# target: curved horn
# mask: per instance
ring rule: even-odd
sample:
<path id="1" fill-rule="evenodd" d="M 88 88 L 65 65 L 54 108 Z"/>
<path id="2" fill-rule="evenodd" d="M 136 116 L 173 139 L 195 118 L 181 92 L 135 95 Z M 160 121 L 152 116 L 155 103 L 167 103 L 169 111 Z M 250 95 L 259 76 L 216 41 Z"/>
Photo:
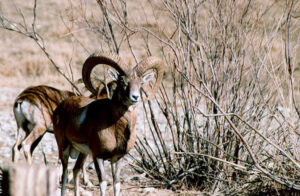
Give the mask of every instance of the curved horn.
<path id="1" fill-rule="evenodd" d="M 147 100 L 151 99 L 154 95 L 158 89 L 162 81 L 163 76 L 164 72 L 164 65 L 163 61 L 159 58 L 155 57 L 148 57 L 141 61 L 137 67 L 136 68 L 136 72 L 139 77 L 141 77 L 149 70 L 153 69 L 155 70 L 157 74 L 156 76 L 156 80 L 153 88 L 149 95 L 146 99 Z"/>
<path id="2" fill-rule="evenodd" d="M 100 64 L 104 64 L 112 67 L 118 71 L 120 75 L 128 75 L 128 72 L 126 68 L 128 67 L 120 58 L 120 57 L 114 54 L 108 53 L 109 54 L 103 53 L 95 53 L 93 54 L 87 58 L 83 65 L 82 72 L 82 78 L 84 83 L 86 87 L 93 95 L 97 95 L 97 90 L 93 87 L 90 76 L 93 69 L 96 65 Z"/>

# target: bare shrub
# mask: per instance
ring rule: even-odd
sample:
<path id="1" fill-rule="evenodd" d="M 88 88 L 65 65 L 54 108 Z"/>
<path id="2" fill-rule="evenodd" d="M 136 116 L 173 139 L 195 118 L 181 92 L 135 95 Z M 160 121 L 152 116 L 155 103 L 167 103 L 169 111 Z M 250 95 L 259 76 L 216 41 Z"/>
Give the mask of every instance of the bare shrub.
<path id="1" fill-rule="evenodd" d="M 162 1 L 170 20 L 170 26 L 176 26 L 174 34 L 170 37 L 162 31 L 154 33 L 148 29 L 144 30 L 159 40 L 163 46 L 161 50 L 165 58 L 170 51 L 176 58 L 166 58 L 166 63 L 173 66 L 171 90 L 163 87 L 157 103 L 167 123 L 166 131 L 170 134 L 164 134 L 158 123 L 157 112 L 153 112 L 153 103 L 144 104 L 148 114 L 149 128 L 152 134 L 152 142 L 147 138 L 140 138 L 137 144 L 137 150 L 141 156 L 137 160 L 137 171 L 145 172 L 152 178 L 174 188 L 183 184 L 188 187 L 215 192 L 219 191 L 231 194 L 273 192 L 289 189 L 299 190 L 300 186 L 299 179 L 299 136 L 298 129 L 299 117 L 292 101 L 293 88 L 290 84 L 291 73 L 288 62 L 286 52 L 277 46 L 289 42 L 285 32 L 296 29 L 295 23 L 288 26 L 291 30 L 287 30 L 287 21 L 289 10 L 297 8 L 298 4 L 291 2 L 285 4 L 281 2 L 270 4 L 251 1 L 244 3 L 233 1 Z M 171 146 L 162 135 L 171 135 Z M 294 50 L 295 45 L 287 47 L 287 43 L 284 50 Z M 280 10 L 282 5 L 286 9 Z M 275 14 L 278 10 L 281 14 Z"/>

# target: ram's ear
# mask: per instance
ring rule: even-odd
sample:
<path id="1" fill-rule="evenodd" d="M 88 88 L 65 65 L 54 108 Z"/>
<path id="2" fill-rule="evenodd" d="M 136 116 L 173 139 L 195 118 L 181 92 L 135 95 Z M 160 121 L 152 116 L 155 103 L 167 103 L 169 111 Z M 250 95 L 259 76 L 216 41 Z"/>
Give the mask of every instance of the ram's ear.
<path id="1" fill-rule="evenodd" d="M 108 74 L 112 79 L 117 81 L 119 77 L 119 76 L 118 72 L 114 71 L 116 70 L 108 69 Z"/>
<path id="2" fill-rule="evenodd" d="M 153 79 L 155 75 L 155 73 L 153 72 L 152 72 L 145 74 L 142 78 L 142 82 L 143 84 L 147 83 Z"/>

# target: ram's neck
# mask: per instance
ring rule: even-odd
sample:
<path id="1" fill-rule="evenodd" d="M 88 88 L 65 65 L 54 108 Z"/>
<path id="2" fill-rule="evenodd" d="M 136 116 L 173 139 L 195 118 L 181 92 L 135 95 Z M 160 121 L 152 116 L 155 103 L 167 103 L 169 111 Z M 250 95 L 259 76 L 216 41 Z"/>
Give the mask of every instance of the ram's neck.
<path id="1" fill-rule="evenodd" d="M 85 114 L 83 110 L 80 114 L 84 120 L 82 120 L 82 124 L 89 123 L 89 125 L 98 129 L 103 129 L 108 127 L 115 123 L 128 111 L 128 107 L 118 102 L 115 102 L 111 100 L 107 99 L 103 99 L 101 100 L 97 100 L 88 105 L 84 110 L 86 110 Z"/>
<path id="2" fill-rule="evenodd" d="M 129 107 L 126 105 L 122 103 L 118 102 L 111 101 L 111 107 L 114 119 L 117 120 L 121 117 L 124 116 L 124 115 L 128 110 Z"/>

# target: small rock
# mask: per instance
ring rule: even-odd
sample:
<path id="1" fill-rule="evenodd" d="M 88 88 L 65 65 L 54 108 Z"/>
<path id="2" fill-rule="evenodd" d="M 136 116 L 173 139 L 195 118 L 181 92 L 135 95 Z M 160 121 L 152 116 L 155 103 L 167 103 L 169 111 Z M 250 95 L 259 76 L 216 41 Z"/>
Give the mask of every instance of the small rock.
<path id="1" fill-rule="evenodd" d="M 146 187 L 148 188 L 143 188 L 141 189 L 141 193 L 150 193 L 155 192 L 155 188 L 151 187 Z"/>
<path id="2" fill-rule="evenodd" d="M 83 196 L 92 196 L 92 193 L 88 191 L 84 191 L 80 194 Z"/>

